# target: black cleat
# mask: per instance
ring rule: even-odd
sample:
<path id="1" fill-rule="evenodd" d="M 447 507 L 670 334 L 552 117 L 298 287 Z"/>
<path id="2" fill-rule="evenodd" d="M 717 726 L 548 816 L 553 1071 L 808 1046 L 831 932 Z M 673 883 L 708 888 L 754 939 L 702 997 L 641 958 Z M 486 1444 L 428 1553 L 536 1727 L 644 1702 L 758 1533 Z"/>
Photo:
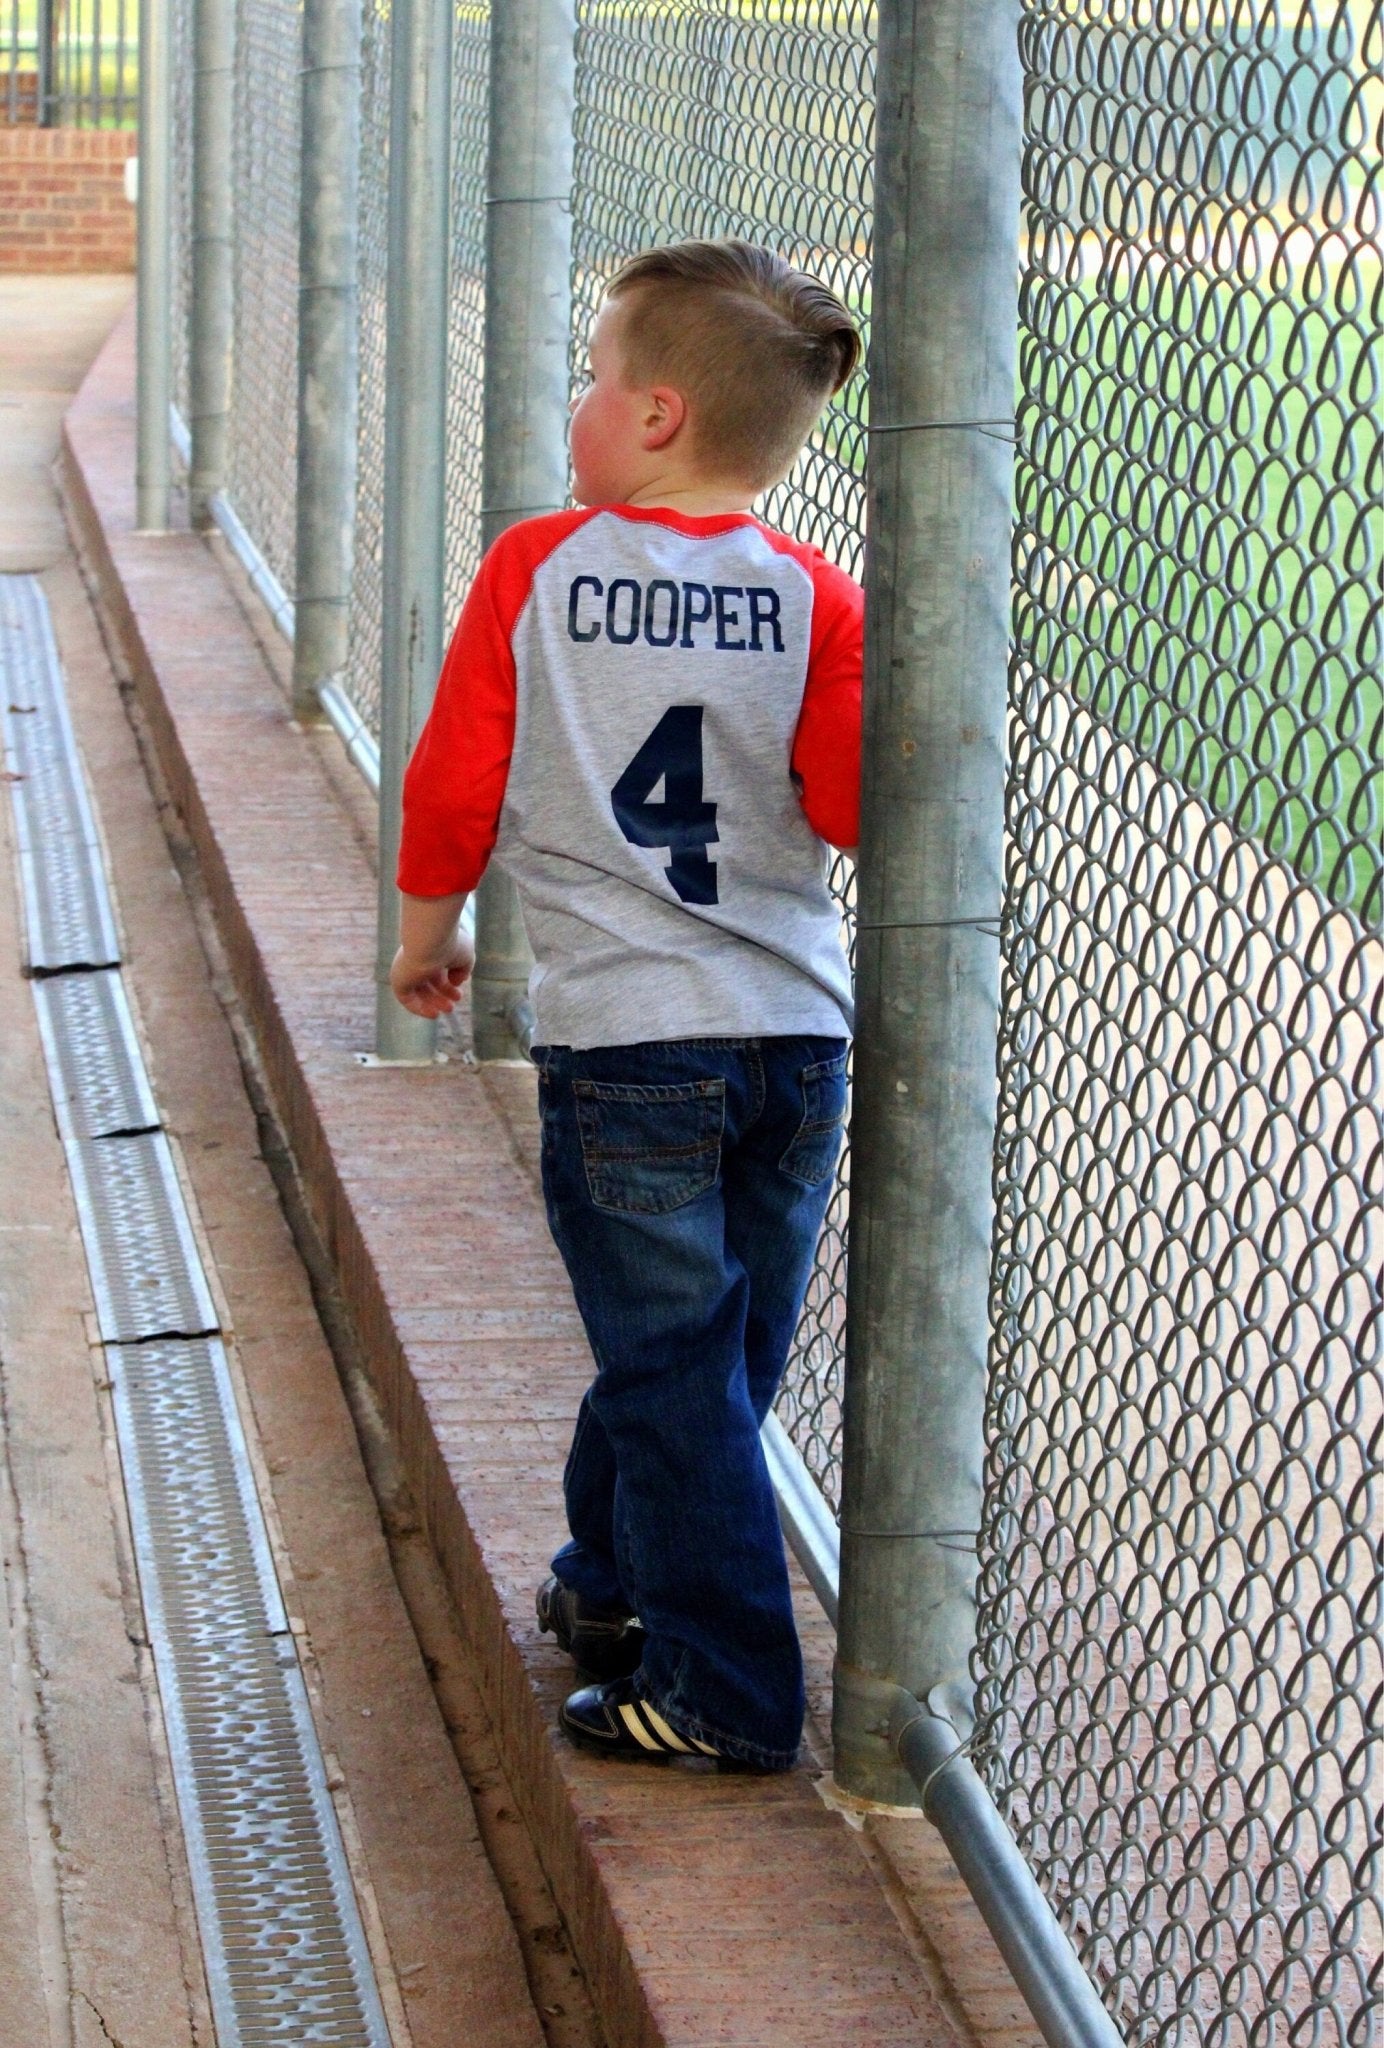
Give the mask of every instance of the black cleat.
<path id="1" fill-rule="evenodd" d="M 632 1677 L 626 1676 L 607 1683 L 588 1686 L 571 1694 L 560 1709 L 558 1721 L 564 1733 L 579 1746 L 608 1755 L 646 1762 L 665 1763 L 676 1756 L 720 1759 L 722 1753 L 710 1744 L 680 1734 L 639 1695 Z"/>
<path id="2" fill-rule="evenodd" d="M 571 1656 L 580 1669 L 603 1681 L 631 1675 L 639 1667 L 644 1647 L 644 1630 L 636 1616 L 593 1607 L 551 1575 L 538 1590 L 535 1603 L 540 1632 L 553 1634 L 560 1648 Z"/>

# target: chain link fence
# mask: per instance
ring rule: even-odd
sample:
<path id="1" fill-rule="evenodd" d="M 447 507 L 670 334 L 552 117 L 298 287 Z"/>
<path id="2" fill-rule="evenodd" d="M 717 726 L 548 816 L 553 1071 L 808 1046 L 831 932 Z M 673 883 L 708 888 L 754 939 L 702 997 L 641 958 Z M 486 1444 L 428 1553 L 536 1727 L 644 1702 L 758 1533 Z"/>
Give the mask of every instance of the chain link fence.
<path id="1" fill-rule="evenodd" d="M 297 408 L 297 354 L 301 28 L 301 9 L 291 0 L 237 0 L 233 137 L 234 184 L 232 389 L 227 450 L 227 496 L 280 585 L 291 594 L 295 588 Z"/>
<path id="2" fill-rule="evenodd" d="M 452 124 L 451 251 L 449 310 L 447 492 L 448 515 L 445 572 L 446 614 L 450 622 L 457 617 L 481 555 L 483 380 L 490 5 L 472 2 L 458 7 L 454 22 Z"/>
<path id="3" fill-rule="evenodd" d="M 1379 2039 L 1380 1325 L 1379 197 L 1379 10 L 1172 9 L 1143 1 L 1092 11 L 1025 0 L 1021 33 L 1027 92 L 1013 668 L 992 1354 L 979 1656 L 984 1754 L 992 1788 L 1131 2045 L 1360 2048 Z"/>
<path id="4" fill-rule="evenodd" d="M 171 0 L 169 24 L 172 88 L 170 154 L 171 218 L 171 388 L 173 404 L 185 427 L 191 420 L 189 337 L 192 307 L 193 154 L 194 0 Z"/>
<path id="5" fill-rule="evenodd" d="M 981 1538 L 977 1761 L 1133 2048 L 1363 2048 L 1379 2039 L 1379 1288 L 1379 588 L 1379 0 L 1299 7 L 1022 0 L 1026 92 L 1008 844 L 985 1523 Z M 868 329 L 875 25 L 862 0 L 579 0 L 573 217 L 573 378 L 607 278 L 632 250 L 686 234 L 768 240 L 834 285 Z M 242 0 L 237 58 L 235 363 L 229 499 L 286 589 L 293 588 L 298 13 L 283 0 Z M 462 4 L 455 18 L 446 601 L 455 616 L 479 553 L 488 9 Z M 362 80 L 359 441 L 348 692 L 372 729 L 379 718 L 390 9 L 367 0 Z M 779 1411 L 828 1500 L 837 1505 L 848 1175 L 842 1167 Z M 864 563 L 865 379 L 833 406 L 793 475 L 759 509 L 859 576 Z M 843 858 L 832 874 L 850 932 L 852 870 Z"/>
<path id="6" fill-rule="evenodd" d="M 446 613 L 455 619 L 479 560 L 483 399 L 484 288 L 489 6 L 465 0 L 454 16 L 451 121 L 451 235 L 448 312 Z M 362 62 L 361 176 L 358 257 L 360 380 L 357 443 L 357 486 L 346 693 L 369 729 L 378 734 L 380 717 L 390 65 L 390 16 L 387 0 L 366 0 Z"/>
<path id="7" fill-rule="evenodd" d="M 387 308 L 388 193 L 390 142 L 390 16 L 388 0 L 364 0 L 361 60 L 360 156 L 357 247 L 358 357 L 357 470 L 345 691 L 373 735 L 379 733 L 382 630 L 382 562 L 384 515 L 385 372 Z"/>

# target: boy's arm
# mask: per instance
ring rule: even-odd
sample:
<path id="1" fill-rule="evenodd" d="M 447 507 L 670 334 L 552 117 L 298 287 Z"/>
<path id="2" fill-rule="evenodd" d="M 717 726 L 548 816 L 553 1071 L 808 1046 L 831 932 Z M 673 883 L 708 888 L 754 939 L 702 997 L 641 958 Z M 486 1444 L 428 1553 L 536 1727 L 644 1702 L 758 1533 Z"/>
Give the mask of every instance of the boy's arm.
<path id="1" fill-rule="evenodd" d="M 396 884 L 407 895 L 428 899 L 471 892 L 480 880 L 496 840 L 514 742 L 516 685 L 513 649 L 495 598 L 496 569 L 504 538 L 482 564 L 469 593 L 443 663 L 432 706 L 403 778 L 401 835 Z"/>
<path id="2" fill-rule="evenodd" d="M 468 894 L 480 879 L 495 843 L 513 747 L 515 720 L 515 674 L 512 647 L 493 598 L 493 564 L 488 559 L 476 577 L 444 661 L 432 708 L 405 772 L 400 850 L 396 878 L 400 893 L 400 943 L 389 976 L 395 998 L 413 1014 L 432 1019 L 452 1010 L 474 961 L 474 944 L 457 924 Z"/>
<path id="3" fill-rule="evenodd" d="M 815 590 L 812 631 L 803 701 L 791 756 L 791 768 L 799 788 L 801 805 L 812 827 L 827 843 L 848 851 L 857 847 L 859 832 L 863 645 L 863 591 L 846 573 L 820 558 L 814 566 Z"/>

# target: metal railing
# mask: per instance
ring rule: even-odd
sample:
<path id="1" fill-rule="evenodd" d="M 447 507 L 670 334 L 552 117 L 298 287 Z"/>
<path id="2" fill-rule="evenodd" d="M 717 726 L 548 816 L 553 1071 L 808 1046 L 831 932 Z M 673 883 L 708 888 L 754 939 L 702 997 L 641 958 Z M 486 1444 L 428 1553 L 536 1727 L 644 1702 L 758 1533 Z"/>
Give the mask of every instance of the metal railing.
<path id="1" fill-rule="evenodd" d="M 0 125 L 128 128 L 136 126 L 138 101 L 138 43 L 137 0 L 7 0 L 0 12 Z"/>
<path id="2" fill-rule="evenodd" d="M 1378 1124 L 1380 844 L 1379 754 L 1380 12 L 1377 0 L 1319 10 L 1023 0 L 1016 12 L 1024 88 L 1017 405 L 970 427 L 1015 441 L 1016 470 L 994 1230 L 972 1755 L 1126 2039 L 1140 2048 L 1364 2048 L 1380 2027 Z M 830 281 L 870 321 L 876 23 L 864 0 L 579 0 L 571 273 L 575 356 L 612 268 L 636 247 L 688 233 L 768 240 Z M 295 573 L 297 9 L 286 0 L 241 0 L 237 66 L 236 299 L 230 465 L 221 503 L 288 617 Z M 391 8 L 367 0 L 362 58 L 357 469 L 348 661 L 325 698 L 363 761 L 380 726 Z M 480 547 L 489 12 L 463 4 L 454 17 L 445 608 L 454 616 Z M 848 1181 L 842 1170 L 778 1413 L 830 1512 L 839 1506 Z M 860 379 L 763 512 L 862 573 L 868 397 Z M 815 1583 L 834 1599 L 835 1558 L 817 1514 Z M 854 869 L 842 858 L 834 878 L 852 926 Z"/>

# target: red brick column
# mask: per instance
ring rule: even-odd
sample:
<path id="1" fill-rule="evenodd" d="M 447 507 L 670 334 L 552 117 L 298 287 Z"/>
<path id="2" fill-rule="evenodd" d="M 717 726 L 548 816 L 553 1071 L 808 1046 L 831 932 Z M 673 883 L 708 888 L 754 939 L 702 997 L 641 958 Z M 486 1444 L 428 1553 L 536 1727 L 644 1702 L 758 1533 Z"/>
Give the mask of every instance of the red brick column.
<path id="1" fill-rule="evenodd" d="M 135 269 L 135 209 L 124 196 L 124 164 L 138 149 L 134 130 L 39 129 L 26 127 L 0 127 L 0 272 L 127 272 Z"/>

